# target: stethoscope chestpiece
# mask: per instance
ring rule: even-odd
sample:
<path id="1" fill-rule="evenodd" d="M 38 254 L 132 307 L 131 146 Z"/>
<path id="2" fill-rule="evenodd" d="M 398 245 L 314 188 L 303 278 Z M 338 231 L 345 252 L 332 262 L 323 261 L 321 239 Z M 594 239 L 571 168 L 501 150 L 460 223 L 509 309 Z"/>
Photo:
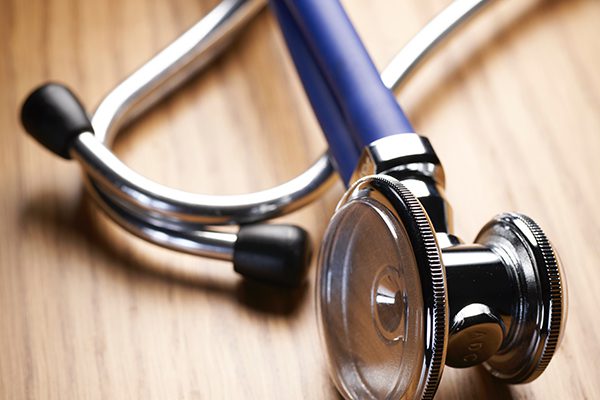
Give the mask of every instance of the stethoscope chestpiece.
<path id="1" fill-rule="evenodd" d="M 326 232 L 319 260 L 317 299 L 321 338 L 326 349 L 332 377 L 339 391 L 347 398 L 432 398 L 442 375 L 448 333 L 447 291 L 440 251 L 435 240 L 435 233 L 425 211 L 417 199 L 403 186 L 393 178 L 375 175 L 360 179 L 352 186 L 341 201 Z"/>
<path id="2" fill-rule="evenodd" d="M 426 210 L 418 199 L 397 178 L 379 173 L 359 179 L 342 198 L 326 232 L 318 262 L 317 300 L 321 338 L 326 350 L 330 373 L 339 391 L 348 399 L 371 399 L 390 398 L 425 399 L 434 397 L 444 365 L 461 368 L 482 364 L 494 377 L 509 383 L 530 382 L 544 371 L 560 342 L 566 318 L 566 289 L 557 256 L 542 230 L 528 217 L 514 213 L 502 213 L 484 226 L 473 245 L 467 245 L 445 232 L 436 232 Z"/>

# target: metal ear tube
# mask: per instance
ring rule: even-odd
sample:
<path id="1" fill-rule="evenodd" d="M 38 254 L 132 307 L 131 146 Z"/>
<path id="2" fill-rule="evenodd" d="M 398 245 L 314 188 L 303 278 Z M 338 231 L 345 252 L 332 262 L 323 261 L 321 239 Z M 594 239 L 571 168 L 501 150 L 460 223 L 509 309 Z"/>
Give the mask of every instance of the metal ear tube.
<path id="1" fill-rule="evenodd" d="M 146 221 L 151 215 L 144 219 L 136 214 L 135 210 L 127 209 L 127 204 L 120 204 L 102 191 L 95 185 L 101 185 L 106 176 L 93 176 L 100 183 L 88 182 L 88 188 L 109 215 L 126 229 L 166 247 L 208 257 L 232 261 L 236 272 L 250 278 L 283 285 L 292 286 L 298 285 L 303 279 L 310 260 L 311 248 L 308 234 L 301 228 L 291 225 L 274 224 L 241 226 L 237 234 L 215 231 L 205 229 L 188 232 L 180 232 L 176 225 L 163 224 L 157 216 L 155 224 L 162 224 L 160 235 L 154 226 Z M 87 139 L 94 140 L 94 129 L 81 104 L 69 89 L 61 85 L 50 83 L 42 86 L 33 92 L 24 103 L 21 116 L 24 127 L 39 142 L 49 150 L 66 159 L 78 158 L 83 149 L 77 144 Z"/>

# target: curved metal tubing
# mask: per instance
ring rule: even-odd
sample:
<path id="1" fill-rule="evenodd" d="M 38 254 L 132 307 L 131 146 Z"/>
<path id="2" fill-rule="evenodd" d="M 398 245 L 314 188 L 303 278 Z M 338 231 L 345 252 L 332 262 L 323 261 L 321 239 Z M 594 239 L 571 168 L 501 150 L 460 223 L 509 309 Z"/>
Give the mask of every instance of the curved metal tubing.
<path id="1" fill-rule="evenodd" d="M 449 37 L 455 30 L 466 22 L 486 5 L 491 2 L 488 0 L 455 0 L 425 25 L 394 57 L 387 66 L 381 73 L 381 78 L 385 86 L 393 91 L 398 90 L 407 79 L 422 63 L 427 58 L 440 42 Z"/>
<path id="2" fill-rule="evenodd" d="M 266 0 L 224 0 L 199 21 L 133 73 L 117 86 L 105 97 L 96 110 L 92 118 L 92 122 L 97 140 L 109 146 L 123 127 L 146 112 L 157 103 L 176 90 L 188 80 L 199 73 L 228 48 L 235 37 L 265 6 Z"/>
<path id="3" fill-rule="evenodd" d="M 147 110 L 205 67 L 224 50 L 235 36 L 265 5 L 266 0 L 223 0 L 215 9 L 113 90 L 100 105 L 92 118 L 95 134 L 82 133 L 75 141 L 70 154 L 81 163 L 89 180 L 88 187 L 93 196 L 115 221 L 134 234 L 162 246 L 190 253 L 222 259 L 230 259 L 236 234 L 220 236 L 220 232 L 209 232 L 204 225 L 233 224 L 256 222 L 289 213 L 309 203 L 320 196 L 334 181 L 334 169 L 327 152 L 307 170 L 291 180 L 273 188 L 248 194 L 223 196 L 196 194 L 169 188 L 143 177 L 126 166 L 107 148 L 122 128 Z M 386 87 L 396 88 L 406 79 L 424 57 L 440 42 L 490 0 L 457 0 L 452 3 L 420 31 L 391 62 L 381 75 Z"/>

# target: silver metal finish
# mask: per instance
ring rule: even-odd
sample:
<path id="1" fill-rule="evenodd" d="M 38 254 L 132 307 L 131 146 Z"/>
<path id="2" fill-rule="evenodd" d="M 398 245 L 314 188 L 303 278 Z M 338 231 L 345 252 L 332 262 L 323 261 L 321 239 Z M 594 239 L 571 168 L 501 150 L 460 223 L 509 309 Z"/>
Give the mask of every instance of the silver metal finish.
<path id="1" fill-rule="evenodd" d="M 429 215 L 423 201 L 430 201 L 430 195 L 418 200 L 403 183 L 426 178 L 417 168 L 398 178 L 392 177 L 394 168 L 387 168 L 377 174 L 360 178 L 342 197 L 325 235 L 319 259 L 317 298 L 321 329 L 333 378 L 340 392 L 348 398 L 429 398 L 434 395 L 444 364 L 460 368 L 483 364 L 493 376 L 510 383 L 528 382 L 538 377 L 548 365 L 563 335 L 566 316 L 566 288 L 557 257 L 549 241 L 537 224 L 523 214 L 503 213 L 484 226 L 473 245 L 451 244 L 439 251 L 434 225 L 444 225 L 443 214 Z M 406 368 L 419 371 L 430 362 L 425 356 L 425 365 L 410 353 L 399 359 L 396 369 L 387 367 L 402 344 L 419 347 L 428 341 L 434 355 L 432 385 L 422 392 L 407 390 L 407 378 L 400 380 L 397 376 L 406 376 Z M 377 172 L 389 160 L 396 160 L 402 168 L 403 154 L 371 151 L 368 165 Z M 420 278 L 421 296 L 405 289 L 415 285 L 413 276 L 416 269 Z M 376 209 L 384 223 L 359 211 L 359 207 Z M 413 319 L 414 302 L 423 307 L 426 318 Z M 419 334 L 407 328 L 419 323 L 427 336 L 418 343 Z M 430 326 L 441 315 L 450 326 Z M 415 224 L 424 230 L 426 239 L 414 230 Z M 396 245 L 391 249 L 385 244 L 395 237 Z M 387 389 L 377 385 L 382 378 L 388 385 Z M 421 253 L 429 244 L 431 252 Z M 419 161 L 405 158 L 407 164 Z M 362 304 L 370 301 L 370 310 Z M 422 377 L 420 385 L 430 381 Z"/>
<path id="2" fill-rule="evenodd" d="M 196 230 L 192 229 L 180 230 L 162 226 L 158 230 L 156 225 L 151 225 L 143 219 L 136 217 L 133 212 L 127 213 L 125 209 L 113 203 L 111 198 L 107 197 L 102 191 L 98 190 L 91 181 L 87 181 L 88 190 L 106 213 L 114 220 L 118 222 L 123 228 L 141 238 L 154 243 L 163 247 L 194 255 L 229 261 L 233 261 L 234 246 L 238 236 L 234 233 L 211 231 L 205 228 Z"/>
<path id="3" fill-rule="evenodd" d="M 443 168 L 428 139 L 413 133 L 388 136 L 375 141 L 364 149 L 352 179 L 356 180 L 364 176 L 379 174 L 391 176 L 398 180 L 417 197 L 426 210 L 438 234 L 452 235 L 453 225 L 451 207 L 444 194 L 445 178 Z"/>
<path id="4" fill-rule="evenodd" d="M 310 184 L 318 180 L 319 175 L 327 181 L 331 175 L 321 176 L 322 171 L 328 171 L 320 160 L 305 174 L 280 187 L 244 195 L 218 196 L 190 193 L 163 186 L 136 173 L 123 164 L 113 153 L 96 140 L 92 133 L 82 133 L 74 142 L 71 152 L 73 158 L 79 161 L 90 178 L 106 193 L 138 209 L 153 212 L 160 216 L 177 220 L 202 224 L 231 224 L 257 221 L 275 217 L 294 210 L 313 200 L 321 194 L 320 187 L 314 188 Z M 281 195 L 285 189 L 285 196 Z"/>
<path id="5" fill-rule="evenodd" d="M 75 141 L 70 155 L 81 163 L 90 182 L 88 186 L 94 197 L 115 221 L 133 233 L 157 244 L 179 250 L 224 259 L 230 252 L 231 240 L 213 240 L 213 236 L 207 230 L 208 239 L 199 232 L 206 231 L 206 224 L 236 224 L 260 221 L 292 212 L 317 198 L 335 181 L 334 168 L 327 154 L 318 159 L 309 169 L 291 180 L 268 190 L 242 195 L 216 196 L 190 193 L 166 187 L 141 176 L 122 163 L 108 148 L 120 130 L 205 67 L 226 48 L 236 35 L 266 4 L 266 0 L 224 0 L 195 25 L 119 85 L 101 102 L 92 119 L 95 136 L 84 132 Z M 410 41 L 405 48 L 382 73 L 382 78 L 388 87 L 394 88 L 404 81 L 420 62 L 439 42 L 489 1 L 457 0 L 444 10 Z M 166 235 L 172 235 L 172 240 L 165 240 Z"/>
<path id="6" fill-rule="evenodd" d="M 92 121 L 97 140 L 109 146 L 120 129 L 177 89 L 190 78 L 197 74 L 226 49 L 240 31 L 266 4 L 266 0 L 223 0 L 209 13 L 112 90 L 101 103 L 94 114 Z"/>
<path id="7" fill-rule="evenodd" d="M 339 209 L 356 199 L 373 198 L 384 204 L 385 208 L 401 219 L 400 207 L 387 196 L 380 194 L 386 190 L 372 183 L 389 176 L 394 177 L 389 185 L 409 191 L 415 196 L 426 211 L 425 217 L 438 233 L 434 236 L 445 241 L 442 256 L 447 286 L 447 295 L 451 328 L 446 339 L 448 343 L 445 361 L 448 366 L 464 368 L 482 363 L 497 378 L 513 383 L 529 382 L 539 376 L 549 363 L 562 335 L 566 313 L 564 283 L 555 252 L 541 229 L 529 217 L 511 213 L 501 214 L 486 225 L 477 237 L 475 245 L 464 245 L 451 233 L 451 210 L 443 194 L 444 175 L 438 160 L 428 141 L 415 134 L 403 134 L 380 139 L 366 148 L 354 175 L 355 179 L 371 173 L 357 181 L 371 184 L 353 186 L 342 198 Z M 397 337 L 396 321 L 402 321 L 402 301 L 390 295 L 389 286 L 400 279 L 387 271 L 385 289 L 380 291 L 378 283 L 374 288 L 374 299 L 382 299 L 374 305 L 377 324 L 383 327 L 381 336 L 388 339 Z M 355 242 L 342 243 L 349 255 L 354 251 Z M 369 234 L 382 239 L 386 234 L 384 229 Z M 328 249 L 331 243 L 323 243 L 323 249 Z M 369 226 L 361 226 L 361 230 L 368 230 Z M 389 294 L 379 297 L 380 292 Z M 349 281 L 357 278 L 350 276 Z"/>
<path id="8" fill-rule="evenodd" d="M 478 246 L 464 246 L 452 233 L 452 213 L 444 194 L 444 171 L 429 142 L 415 133 L 383 138 L 366 148 L 355 177 L 358 181 L 341 200 L 340 207 L 354 201 L 374 201 L 385 205 L 412 242 L 403 247 L 404 253 L 412 252 L 421 285 L 412 289 L 422 289 L 422 312 L 423 369 L 418 381 L 410 387 L 422 398 L 433 398 L 448 352 L 449 365 L 466 366 L 481 362 L 496 377 L 511 382 L 534 380 L 547 366 L 561 338 L 565 321 L 566 294 L 558 260 L 547 238 L 532 220 L 517 214 L 503 214 L 485 226 L 477 239 Z M 293 179 L 271 189 L 243 195 L 215 196 L 185 192 L 166 187 L 141 176 L 122 163 L 108 148 L 120 130 L 209 64 L 265 5 L 266 0 L 223 0 L 213 11 L 118 86 L 101 103 L 92 119 L 95 133 L 85 132 L 76 137 L 70 155 L 80 162 L 86 175 L 86 184 L 93 197 L 112 218 L 130 232 L 158 245 L 196 255 L 232 260 L 237 234 L 209 230 L 206 226 L 255 222 L 283 215 L 304 206 L 321 195 L 334 180 L 334 169 L 328 155 L 324 155 L 307 170 Z M 397 88 L 440 42 L 490 0 L 456 0 L 415 36 L 382 73 L 381 78 L 389 88 Z M 396 268 L 386 266 L 377 270 L 366 290 L 373 305 L 368 314 L 380 338 L 388 343 L 400 343 L 405 339 L 409 314 L 402 314 L 411 299 L 397 295 L 402 279 Z"/>
<path id="9" fill-rule="evenodd" d="M 562 337 L 566 320 L 566 289 L 559 262 L 552 245 L 538 225 L 528 217 L 514 213 L 505 213 L 497 216 L 482 229 L 475 242 L 485 245 L 499 255 L 511 272 L 516 285 L 519 289 L 512 322 L 499 352 L 487 360 L 484 365 L 496 378 L 513 383 L 528 382 L 535 379 L 544 371 L 551 359 Z"/>
<path id="10" fill-rule="evenodd" d="M 467 367 L 482 363 L 497 378 L 512 383 L 528 382 L 539 376 L 548 365 L 563 335 L 566 316 L 566 288 L 558 258 L 551 244 L 539 226 L 529 218 L 521 214 L 504 213 L 495 217 L 482 228 L 473 245 L 460 244 L 447 247 L 441 251 L 447 280 L 450 329 L 446 364 L 453 367 Z"/>
<path id="11" fill-rule="evenodd" d="M 423 174 L 435 179 L 438 184 L 443 187 L 445 186 L 445 178 L 443 169 L 428 139 L 415 133 L 403 133 L 382 138 L 370 144 L 364 149 L 355 172 L 350 180 L 355 181 L 365 176 L 379 173 L 383 173 L 390 170 L 409 170 L 414 171 L 419 174 Z"/>
<path id="12" fill-rule="evenodd" d="M 346 398 L 383 398 L 432 399 L 435 393 L 443 370 L 447 342 L 448 316 L 446 282 L 433 227 L 422 205 L 397 179 L 383 175 L 371 175 L 358 180 L 344 195 L 338 206 L 326 233 L 319 259 L 317 299 L 321 336 L 326 345 L 331 372 L 337 387 Z M 384 243 L 393 239 L 398 243 L 395 251 L 371 251 L 375 243 Z M 362 207 L 374 209 L 379 218 L 353 213 Z M 350 217 L 347 225 L 343 222 L 349 212 Z M 418 358 L 413 352 L 420 350 Z"/>
<path id="13" fill-rule="evenodd" d="M 459 311 L 454 317 L 451 324 L 447 355 L 446 360 L 446 365 L 457 368 L 463 368 L 476 365 L 496 354 L 500 348 L 505 336 L 505 328 L 501 318 L 498 316 L 486 305 L 478 303 L 471 303 Z"/>
<path id="14" fill-rule="evenodd" d="M 436 46 L 481 9 L 491 1 L 487 0 L 455 0 L 448 5 L 444 10 L 435 17 L 425 26 L 421 30 L 391 61 L 381 75 L 382 80 L 387 87 L 393 90 L 398 89 L 404 82 L 406 77 L 412 73 L 420 65 L 422 60 L 427 57 Z"/>

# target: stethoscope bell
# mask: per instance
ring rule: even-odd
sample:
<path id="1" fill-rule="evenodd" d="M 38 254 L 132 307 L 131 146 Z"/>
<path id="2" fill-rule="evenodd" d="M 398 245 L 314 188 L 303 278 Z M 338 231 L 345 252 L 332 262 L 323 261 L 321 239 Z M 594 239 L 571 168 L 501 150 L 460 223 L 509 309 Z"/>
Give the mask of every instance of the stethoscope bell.
<path id="1" fill-rule="evenodd" d="M 467 367 L 482 363 L 496 378 L 513 383 L 533 380 L 544 370 L 554 353 L 564 325 L 564 286 L 558 260 L 550 243 L 542 231 L 531 219 L 519 214 L 508 213 L 497 216 L 482 229 L 474 245 L 455 244 L 439 249 L 440 237 L 419 200 L 397 179 L 384 175 L 372 175 L 358 180 L 342 198 L 327 230 L 319 259 L 318 308 L 321 334 L 333 379 L 340 392 L 347 398 L 432 398 L 437 388 L 444 364 L 455 367 Z"/>
<path id="2" fill-rule="evenodd" d="M 477 351 L 471 351 L 479 342 L 484 343 L 487 338 L 476 339 L 480 333 L 477 329 L 479 325 L 473 324 L 470 344 L 463 348 L 464 353 L 458 355 L 456 362 L 461 367 L 463 363 L 467 366 L 483 361 L 486 369 L 497 378 L 510 383 L 522 383 L 532 381 L 542 373 L 552 358 L 561 338 L 566 318 L 566 283 L 562 275 L 559 259 L 550 242 L 540 227 L 531 219 L 525 215 L 513 213 L 504 213 L 495 217 L 482 228 L 475 241 L 480 246 L 500 258 L 507 274 L 493 274 L 497 281 L 491 280 L 481 287 L 476 280 L 478 275 L 486 271 L 486 264 L 479 265 L 476 261 L 458 274 L 466 274 L 470 267 L 481 271 L 471 273 L 478 292 L 487 289 L 486 297 L 504 333 L 503 340 L 497 350 L 489 358 L 481 356 L 476 360 Z M 467 289 L 467 280 L 462 286 L 457 279 L 456 283 L 460 289 Z M 455 317 L 453 327 L 461 323 L 460 319 Z M 448 272 L 448 285 L 453 283 Z M 446 365 L 455 361 L 447 358 Z"/>

